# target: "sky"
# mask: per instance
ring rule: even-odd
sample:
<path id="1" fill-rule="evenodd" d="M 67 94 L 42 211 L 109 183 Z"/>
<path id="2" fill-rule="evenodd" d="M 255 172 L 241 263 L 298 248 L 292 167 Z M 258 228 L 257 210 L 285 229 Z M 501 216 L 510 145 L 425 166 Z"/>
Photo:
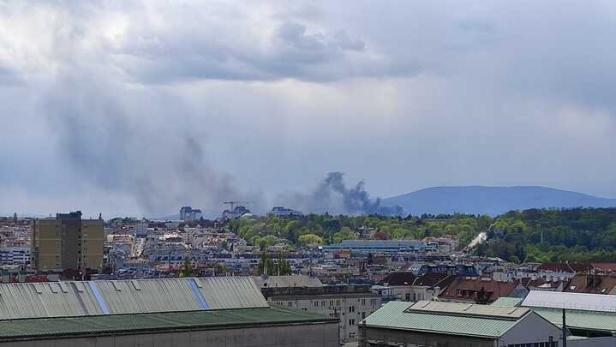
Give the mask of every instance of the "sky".
<path id="1" fill-rule="evenodd" d="M 455 185 L 541 185 L 616 198 L 616 4 L 612 1 L 458 1 L 154 1 L 14 1 L 0 1 L 0 213 L 46 214 L 79 209 L 86 215 L 168 215 L 187 204 L 218 214 L 226 200 L 252 201 L 256 209 L 289 202 L 294 196 L 314 194 L 329 172 L 342 172 L 349 187 L 362 180 L 371 197 L 388 197 L 432 186 Z"/>

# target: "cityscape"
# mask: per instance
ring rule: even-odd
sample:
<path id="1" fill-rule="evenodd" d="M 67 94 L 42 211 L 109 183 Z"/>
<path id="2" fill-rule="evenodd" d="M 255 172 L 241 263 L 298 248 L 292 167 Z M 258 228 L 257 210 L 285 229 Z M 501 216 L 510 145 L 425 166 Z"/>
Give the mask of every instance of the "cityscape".
<path id="1" fill-rule="evenodd" d="M 299 344 L 361 346 L 431 343 L 457 345 L 493 345 L 502 339 L 512 346 L 531 339 L 544 346 L 557 345 L 566 336 L 571 345 L 613 345 L 616 325 L 616 262 L 612 253 L 563 254 L 540 260 L 531 252 L 533 245 L 514 246 L 508 260 L 499 255 L 502 239 L 512 243 L 519 233 L 529 234 L 543 213 L 542 248 L 560 242 L 549 226 L 560 219 L 561 227 L 568 227 L 570 214 L 578 216 L 573 222 L 580 229 L 596 223 L 609 225 L 610 234 L 616 225 L 616 209 L 527 210 L 517 213 L 518 221 L 513 213 L 495 217 L 454 214 L 393 217 L 374 215 L 344 216 L 308 214 L 278 205 L 265 215 L 253 215 L 247 207 L 236 203 L 213 220 L 203 218 L 201 210 L 183 205 L 175 220 L 150 220 L 143 218 L 84 219 L 81 212 L 58 213 L 55 217 L 38 218 L 14 216 L 1 219 L 2 297 L 8 310 L 2 313 L 6 319 L 69 319 L 54 316 L 83 317 L 94 320 L 98 315 L 159 313 L 168 311 L 229 310 L 229 325 L 243 309 L 257 315 L 249 319 L 241 315 L 241 324 L 256 325 L 264 314 L 286 330 L 282 333 L 254 327 L 256 335 L 275 334 L 291 346 L 300 343 L 287 334 L 312 332 L 314 339 Z M 202 332 L 204 341 L 222 341 L 220 335 Z M 179 317 L 173 325 L 198 324 Z M 225 338 L 239 339 L 234 333 L 220 332 Z M 101 335 L 116 334 L 102 328 Z M 35 331 L 32 339 L 41 338 Z"/>
<path id="2" fill-rule="evenodd" d="M 492 1 L 480 0 L 281 1 L 275 0 L 151 0 L 35 1 L 1 0 L 0 5 L 0 347 L 616 347 L 616 47 L 616 2 L 597 0 Z"/>

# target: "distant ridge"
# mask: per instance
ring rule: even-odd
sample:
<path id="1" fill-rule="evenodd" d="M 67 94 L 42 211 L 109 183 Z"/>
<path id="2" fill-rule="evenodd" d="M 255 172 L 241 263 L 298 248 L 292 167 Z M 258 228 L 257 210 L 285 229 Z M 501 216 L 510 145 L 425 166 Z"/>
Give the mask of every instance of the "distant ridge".
<path id="1" fill-rule="evenodd" d="M 493 216 L 513 210 L 521 210 L 535 208 L 616 207 L 616 199 L 603 198 L 575 192 L 537 186 L 490 187 L 484 186 L 451 186 L 447 187 L 433 187 L 420 190 L 410 193 L 383 199 L 383 206 L 401 206 L 406 214 L 420 215 L 424 213 L 433 214 L 461 213 L 472 214 L 485 214 Z"/>

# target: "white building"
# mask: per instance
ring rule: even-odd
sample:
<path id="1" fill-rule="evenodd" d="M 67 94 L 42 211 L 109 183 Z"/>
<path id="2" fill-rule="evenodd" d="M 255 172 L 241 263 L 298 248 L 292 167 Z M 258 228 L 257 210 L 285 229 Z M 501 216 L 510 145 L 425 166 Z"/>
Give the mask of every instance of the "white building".
<path id="1" fill-rule="evenodd" d="M 27 266 L 30 262 L 30 247 L 5 247 L 0 249 L 0 264 L 5 265 L 20 265 Z"/>

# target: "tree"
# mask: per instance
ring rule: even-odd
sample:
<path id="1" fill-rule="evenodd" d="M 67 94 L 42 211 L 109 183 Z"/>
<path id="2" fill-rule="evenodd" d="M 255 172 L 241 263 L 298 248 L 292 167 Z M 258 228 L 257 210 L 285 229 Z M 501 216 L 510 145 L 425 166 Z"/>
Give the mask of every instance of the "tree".
<path id="1" fill-rule="evenodd" d="M 277 276 L 288 275 L 292 274 L 292 270 L 290 265 L 288 261 L 283 258 L 282 254 L 279 254 L 276 260 L 272 260 L 268 253 L 263 252 L 260 260 L 257 267 L 258 271 L 258 275 L 270 275 Z"/>
<path id="2" fill-rule="evenodd" d="M 314 247 L 323 244 L 323 239 L 315 234 L 309 233 L 308 234 L 304 234 L 300 236 L 299 236 L 298 240 L 301 245 L 310 247 Z"/>
<path id="3" fill-rule="evenodd" d="M 189 277 L 193 276 L 193 273 L 192 264 L 188 258 L 185 258 L 185 259 L 181 268 L 179 276 L 182 277 Z"/>
<path id="4" fill-rule="evenodd" d="M 353 230 L 348 227 L 342 227 L 339 232 L 334 233 L 332 238 L 335 243 L 339 243 L 344 240 L 353 240 L 357 238 L 355 232 L 354 234 Z"/>

